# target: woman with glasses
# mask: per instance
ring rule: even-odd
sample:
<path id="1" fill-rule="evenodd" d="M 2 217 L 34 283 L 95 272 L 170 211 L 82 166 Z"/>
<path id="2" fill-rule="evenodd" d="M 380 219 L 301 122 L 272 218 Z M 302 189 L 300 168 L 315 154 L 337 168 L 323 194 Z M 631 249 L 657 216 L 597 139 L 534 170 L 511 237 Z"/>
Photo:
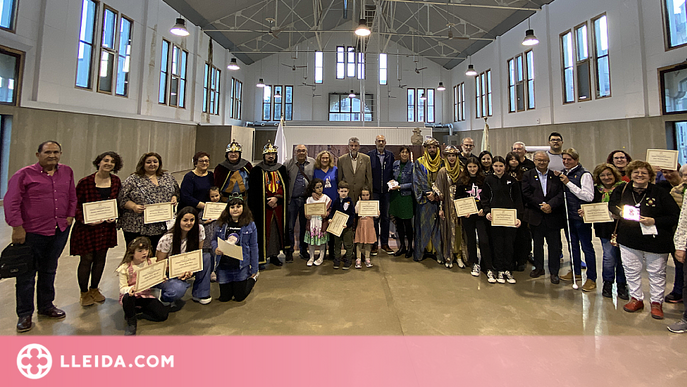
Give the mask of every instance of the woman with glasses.
<path id="1" fill-rule="evenodd" d="M 630 155 L 624 151 L 620 150 L 614 150 L 609 154 L 607 158 L 606 163 L 613 165 L 620 173 L 623 181 L 628 182 L 630 181 L 630 177 L 626 175 L 625 171 L 627 166 L 632 160 Z"/>
<path id="2" fill-rule="evenodd" d="M 200 151 L 193 156 L 194 169 L 186 174 L 183 179 L 180 190 L 181 197 L 180 202 L 180 209 L 189 206 L 201 211 L 204 207 L 206 202 L 210 201 L 209 194 L 209 190 L 214 184 L 214 177 L 213 172 L 208 171 L 210 163 L 210 157 L 208 153 Z"/>

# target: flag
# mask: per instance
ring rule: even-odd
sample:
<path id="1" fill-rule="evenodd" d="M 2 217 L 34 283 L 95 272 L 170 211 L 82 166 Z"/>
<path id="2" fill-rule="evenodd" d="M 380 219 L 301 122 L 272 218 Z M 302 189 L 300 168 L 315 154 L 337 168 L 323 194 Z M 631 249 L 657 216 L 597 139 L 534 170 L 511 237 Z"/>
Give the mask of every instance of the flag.
<path id="1" fill-rule="evenodd" d="M 483 131 L 483 134 L 481 150 L 484 151 L 490 151 L 489 138 L 489 126 L 487 122 L 487 118 L 486 117 L 484 118 L 485 124 Z"/>
<path id="2" fill-rule="evenodd" d="M 275 139 L 274 144 L 278 148 L 277 163 L 285 164 L 287 157 L 287 148 L 286 150 L 287 145 L 285 136 L 284 131 L 284 121 L 283 117 L 282 117 L 278 126 Z"/>

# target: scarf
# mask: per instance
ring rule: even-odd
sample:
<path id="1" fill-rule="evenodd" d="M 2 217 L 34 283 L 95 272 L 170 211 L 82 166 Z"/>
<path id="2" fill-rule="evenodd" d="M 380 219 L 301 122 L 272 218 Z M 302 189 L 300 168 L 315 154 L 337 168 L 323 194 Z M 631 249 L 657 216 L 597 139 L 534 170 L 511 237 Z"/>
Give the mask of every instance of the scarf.
<path id="1" fill-rule="evenodd" d="M 608 202 L 610 201 L 610 197 L 614 189 L 618 186 L 624 183 L 623 181 L 617 181 L 610 189 L 606 189 L 603 185 L 597 185 L 597 188 L 602 195 L 602 199 L 601 202 Z"/>
<path id="2" fill-rule="evenodd" d="M 231 172 L 235 172 L 245 167 L 248 163 L 248 161 L 244 159 L 239 159 L 239 161 L 235 164 L 231 163 L 228 159 L 225 159 L 220 165 L 224 167 Z"/>
<path id="3" fill-rule="evenodd" d="M 451 167 L 449 162 L 447 161 L 446 160 L 445 167 L 448 175 L 455 184 L 458 180 L 461 170 L 461 165 L 460 163 L 457 159 L 453 167 Z"/>
<path id="4" fill-rule="evenodd" d="M 438 151 L 433 161 L 425 148 L 424 152 L 423 157 L 419 160 L 421 164 L 425 166 L 430 173 L 436 173 L 442 166 L 442 162 L 443 160 L 440 155 Z"/>

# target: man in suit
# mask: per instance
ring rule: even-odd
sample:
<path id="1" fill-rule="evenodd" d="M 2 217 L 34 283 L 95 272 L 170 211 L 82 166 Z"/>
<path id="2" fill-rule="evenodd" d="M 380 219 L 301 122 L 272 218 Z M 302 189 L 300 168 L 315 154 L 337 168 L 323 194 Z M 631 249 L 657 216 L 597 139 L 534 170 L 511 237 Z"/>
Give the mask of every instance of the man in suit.
<path id="1" fill-rule="evenodd" d="M 534 256 L 535 268 L 530 272 L 530 277 L 537 278 L 545 274 L 544 265 L 544 238 L 548 245 L 548 263 L 551 283 L 558 284 L 560 280 L 558 273 L 560 266 L 560 259 L 562 248 L 560 230 L 564 227 L 565 219 L 564 208 L 563 185 L 560 179 L 548 168 L 549 158 L 546 152 L 541 151 L 534 154 L 534 161 L 536 168 L 525 172 L 522 181 L 522 190 L 525 207 L 524 219 L 530 226 L 534 242 Z"/>
<path id="2" fill-rule="evenodd" d="M 388 253 L 393 253 L 388 243 L 389 235 L 389 212 L 390 194 L 387 183 L 388 181 L 393 180 L 393 169 L 394 157 L 393 153 L 385 149 L 386 143 L 385 135 L 378 135 L 375 141 L 376 149 L 369 152 L 368 155 L 370 157 L 373 187 L 372 188 L 373 200 L 379 200 L 379 206 L 380 216 L 374 219 L 375 227 L 378 237 L 378 242 L 383 250 Z M 376 255 L 378 250 L 378 244 L 375 244 L 372 249 L 371 255 Z"/>
<path id="3" fill-rule="evenodd" d="M 338 180 L 347 182 L 349 186 L 349 196 L 355 205 L 359 197 L 362 189 L 364 186 L 372 190 L 372 175 L 370 157 L 364 154 L 358 152 L 360 146 L 358 137 L 350 137 L 348 144 L 349 153 L 341 156 L 338 160 L 337 164 L 338 172 Z"/>

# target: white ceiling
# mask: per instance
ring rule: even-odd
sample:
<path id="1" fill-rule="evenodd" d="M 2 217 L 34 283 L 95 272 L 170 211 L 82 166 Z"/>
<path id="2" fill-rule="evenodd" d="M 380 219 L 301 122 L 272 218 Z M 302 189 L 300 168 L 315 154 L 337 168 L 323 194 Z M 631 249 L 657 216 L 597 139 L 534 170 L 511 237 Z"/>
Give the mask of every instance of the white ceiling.
<path id="1" fill-rule="evenodd" d="M 243 63 L 250 64 L 275 53 L 308 49 L 302 42 L 309 41 L 310 50 L 322 49 L 332 34 L 350 34 L 361 17 L 361 6 L 365 4 L 366 16 L 372 23 L 372 34 L 370 39 L 378 39 L 382 51 L 391 42 L 395 42 L 416 54 L 432 60 L 449 70 L 508 30 L 525 20 L 536 11 L 554 0 L 455 0 L 441 1 L 397 0 L 163 0 L 194 24 L 199 26 L 217 42 L 234 53 Z"/>

